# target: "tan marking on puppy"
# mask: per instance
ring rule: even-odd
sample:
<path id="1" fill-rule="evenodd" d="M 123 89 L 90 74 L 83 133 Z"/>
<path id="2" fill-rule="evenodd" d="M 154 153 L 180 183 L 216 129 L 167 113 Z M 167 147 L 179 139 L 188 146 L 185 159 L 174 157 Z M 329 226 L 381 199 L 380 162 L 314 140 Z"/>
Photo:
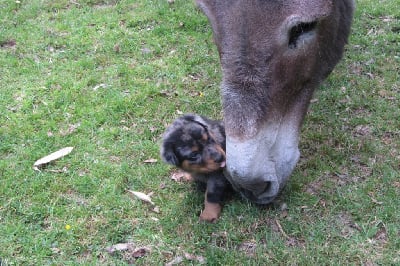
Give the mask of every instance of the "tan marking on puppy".
<path id="1" fill-rule="evenodd" d="M 206 158 L 204 167 L 210 172 L 212 172 L 217 171 L 221 169 L 221 163 L 218 163 L 216 162 L 212 159 L 207 159 Z"/>
<path id="2" fill-rule="evenodd" d="M 194 152 L 199 151 L 199 147 L 198 146 L 194 146 L 190 149 Z"/>
<path id="3" fill-rule="evenodd" d="M 207 199 L 207 192 L 206 190 L 205 197 L 206 197 L 204 202 L 205 206 L 203 211 L 201 212 L 200 216 L 200 220 L 212 223 L 215 223 L 218 219 L 220 216 L 222 208 L 221 204 L 208 202 Z"/>
<path id="4" fill-rule="evenodd" d="M 219 153 L 222 154 L 223 154 L 224 158 L 226 158 L 226 154 L 224 150 L 221 146 L 217 144 L 216 146 L 215 144 L 216 151 L 217 149 Z"/>
<path id="5" fill-rule="evenodd" d="M 209 160 L 205 160 L 205 163 L 200 165 L 201 164 L 193 164 L 189 162 L 191 161 L 185 160 L 183 161 L 181 165 L 181 168 L 186 171 L 188 172 L 195 173 L 200 173 L 205 174 L 213 172 L 221 169 L 221 164 L 219 163 L 217 163 L 213 160 L 207 159 Z"/>

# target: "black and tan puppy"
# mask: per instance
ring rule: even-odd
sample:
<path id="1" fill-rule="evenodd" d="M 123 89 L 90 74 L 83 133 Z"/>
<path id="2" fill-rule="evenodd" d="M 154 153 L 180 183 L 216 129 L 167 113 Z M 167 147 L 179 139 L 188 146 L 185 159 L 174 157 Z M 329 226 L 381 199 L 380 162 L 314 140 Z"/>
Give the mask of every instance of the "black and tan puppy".
<path id="1" fill-rule="evenodd" d="M 200 219 L 209 222 L 214 222 L 219 218 L 226 190 L 231 188 L 230 184 L 224 176 L 223 169 L 226 163 L 225 146 L 225 131 L 222 122 L 211 120 L 205 117 L 194 114 L 187 114 L 177 119 L 169 126 L 164 134 L 161 149 L 161 156 L 166 163 L 176 166 L 191 174 L 195 181 L 206 184 L 205 203 L 204 209 L 200 215 Z"/>

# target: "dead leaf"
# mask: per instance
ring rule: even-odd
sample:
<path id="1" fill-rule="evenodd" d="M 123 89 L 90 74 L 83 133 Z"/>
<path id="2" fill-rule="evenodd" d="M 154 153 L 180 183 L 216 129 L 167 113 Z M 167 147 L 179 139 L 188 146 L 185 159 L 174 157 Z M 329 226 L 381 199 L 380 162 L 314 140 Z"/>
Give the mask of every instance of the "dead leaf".
<path id="1" fill-rule="evenodd" d="M 284 218 L 288 217 L 289 214 L 287 210 L 285 210 L 281 212 L 280 217 L 280 218 Z"/>
<path id="2" fill-rule="evenodd" d="M 66 136 L 71 134 L 76 131 L 76 129 L 80 127 L 81 124 L 79 123 L 75 124 L 71 124 L 67 127 L 69 128 L 65 130 L 60 130 L 60 135 L 62 136 Z"/>
<path id="3" fill-rule="evenodd" d="M 62 251 L 60 249 L 56 247 L 52 247 L 51 249 L 54 255 L 55 254 L 58 254 Z"/>
<path id="4" fill-rule="evenodd" d="M 181 182 L 185 174 L 183 171 L 174 171 L 170 177 L 172 180 L 177 182 Z"/>
<path id="5" fill-rule="evenodd" d="M 206 259 L 202 256 L 197 256 L 197 261 L 201 264 L 205 264 L 206 263 Z"/>
<path id="6" fill-rule="evenodd" d="M 49 163 L 56 160 L 61 158 L 67 155 L 72 152 L 73 148 L 74 147 L 66 147 L 48 155 L 36 161 L 33 166 L 34 170 L 39 171 L 41 171 L 38 169 Z"/>
<path id="7" fill-rule="evenodd" d="M 359 63 L 354 63 L 350 65 L 350 69 L 351 73 L 357 75 L 361 75 L 361 74 L 363 71 L 363 66 Z"/>
<path id="8" fill-rule="evenodd" d="M 390 92 L 386 90 L 382 90 L 384 89 L 380 90 L 379 89 L 378 94 L 383 98 L 385 98 L 389 96 L 390 94 Z"/>
<path id="9" fill-rule="evenodd" d="M 161 250 L 161 254 L 163 255 L 164 259 L 169 261 L 170 260 L 171 260 L 174 254 L 173 252 L 165 250 Z"/>
<path id="10" fill-rule="evenodd" d="M 245 241 L 239 245 L 238 250 L 244 252 L 246 255 L 251 257 L 255 255 L 256 250 L 257 246 L 257 243 L 253 241 Z"/>
<path id="11" fill-rule="evenodd" d="M 158 206 L 155 206 L 152 210 L 153 212 L 159 214 L 160 212 L 160 210 Z"/>
<path id="12" fill-rule="evenodd" d="M 149 158 L 151 159 L 148 159 L 142 162 L 147 163 L 155 163 L 159 160 L 153 158 Z"/>
<path id="13" fill-rule="evenodd" d="M 290 238 L 286 240 L 285 245 L 291 247 L 297 247 L 304 248 L 305 246 L 305 242 L 304 240 L 293 237 L 290 237 Z"/>
<path id="14" fill-rule="evenodd" d="M 368 72 L 364 74 L 370 78 L 370 79 L 374 79 L 375 76 L 371 73 Z"/>
<path id="15" fill-rule="evenodd" d="M 383 202 L 376 200 L 373 193 L 371 192 L 369 193 L 368 194 L 372 202 L 378 205 L 382 205 L 383 203 Z"/>
<path id="16" fill-rule="evenodd" d="M 188 253 L 185 253 L 184 255 L 186 259 L 191 260 L 195 260 L 196 258 L 196 256 L 192 254 Z"/>
<path id="17" fill-rule="evenodd" d="M 111 254 L 117 251 L 120 251 L 133 250 L 134 246 L 135 247 L 134 243 L 129 242 L 127 243 L 119 243 L 106 248 L 105 249 L 107 252 Z"/>
<path id="18" fill-rule="evenodd" d="M 149 126 L 149 129 L 151 133 L 152 133 L 156 132 L 157 128 L 158 127 L 153 126 Z"/>
<path id="19" fill-rule="evenodd" d="M 347 239 L 351 237 L 359 231 L 361 233 L 362 229 L 359 225 L 355 223 L 353 218 L 351 214 L 346 212 L 341 212 L 335 217 L 335 221 L 337 225 L 340 230 L 343 237 Z"/>
<path id="20" fill-rule="evenodd" d="M 171 176 L 169 177 L 173 180 L 177 182 L 182 182 L 187 181 L 185 182 L 192 181 L 193 179 L 192 177 L 189 173 L 179 170 L 172 172 Z"/>
<path id="21" fill-rule="evenodd" d="M 150 249 L 146 247 L 141 247 L 136 249 L 132 252 L 132 256 L 135 258 L 139 258 L 143 257 L 149 253 L 150 251 Z"/>
<path id="22" fill-rule="evenodd" d="M 147 47 L 143 47 L 141 50 L 142 54 L 146 55 L 144 54 L 149 54 L 153 51 L 151 49 Z"/>
<path id="23" fill-rule="evenodd" d="M 56 173 L 66 173 L 68 172 L 68 168 L 69 167 L 65 166 L 61 169 L 54 169 L 48 170 L 49 172 Z"/>
<path id="24" fill-rule="evenodd" d="M 13 39 L 9 39 L 11 40 L 0 41 L 0 47 L 3 48 L 11 48 L 15 46 L 16 45 L 16 41 Z"/>
<path id="25" fill-rule="evenodd" d="M 374 236 L 374 239 L 379 242 L 383 244 L 387 243 L 388 240 L 387 231 L 384 225 L 382 224 L 380 225 L 378 230 Z"/>
<path id="26" fill-rule="evenodd" d="M 120 45 L 119 44 L 115 44 L 113 48 L 113 50 L 117 53 L 121 52 L 120 51 Z"/>
<path id="27" fill-rule="evenodd" d="M 356 127 L 354 131 L 355 134 L 353 135 L 363 136 L 370 135 L 372 131 L 371 127 L 367 125 L 360 125 L 356 126 Z"/>
<path id="28" fill-rule="evenodd" d="M 206 262 L 204 257 L 195 255 L 194 254 L 186 253 L 184 255 L 187 260 L 196 261 L 200 263 L 200 264 L 204 264 Z"/>
<path id="29" fill-rule="evenodd" d="M 143 201 L 151 204 L 152 205 L 156 205 L 152 201 L 149 195 L 148 195 L 144 193 L 135 191 L 127 190 L 127 191 L 139 199 Z"/>
<path id="30" fill-rule="evenodd" d="M 99 84 L 94 87 L 93 86 L 93 91 L 96 91 L 100 88 L 105 88 L 108 86 L 106 84 L 102 83 L 100 84 Z"/>
<path id="31" fill-rule="evenodd" d="M 176 257 L 171 261 L 165 264 L 165 266 L 170 266 L 178 264 L 182 262 L 183 261 L 183 257 L 182 256 L 178 256 Z"/>

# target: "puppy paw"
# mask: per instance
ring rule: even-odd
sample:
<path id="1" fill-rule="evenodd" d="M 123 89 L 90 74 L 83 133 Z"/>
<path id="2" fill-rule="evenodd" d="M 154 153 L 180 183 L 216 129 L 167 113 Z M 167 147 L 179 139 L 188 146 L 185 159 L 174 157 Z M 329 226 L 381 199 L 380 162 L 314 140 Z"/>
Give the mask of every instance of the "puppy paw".
<path id="1" fill-rule="evenodd" d="M 200 220 L 203 221 L 211 223 L 215 223 L 218 219 L 220 216 L 221 210 L 222 208 L 220 204 L 216 203 L 211 203 L 207 202 L 206 201 L 204 210 L 201 212 L 200 216 Z"/>

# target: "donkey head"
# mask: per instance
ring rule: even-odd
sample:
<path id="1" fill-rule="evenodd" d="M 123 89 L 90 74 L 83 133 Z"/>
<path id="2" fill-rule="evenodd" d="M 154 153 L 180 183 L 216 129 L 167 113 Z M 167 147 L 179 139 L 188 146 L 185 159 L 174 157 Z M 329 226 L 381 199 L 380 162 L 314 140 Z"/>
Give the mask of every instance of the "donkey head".
<path id="1" fill-rule="evenodd" d="M 221 91 L 227 140 L 226 144 L 227 160 L 226 175 L 235 189 L 251 201 L 262 204 L 270 203 L 283 187 L 299 159 L 298 143 L 300 128 L 314 90 L 331 71 L 340 59 L 349 34 L 354 5 L 352 0 L 296 0 L 292 1 L 278 0 L 196 0 L 199 6 L 207 16 L 212 26 L 214 39 L 219 52 L 223 75 Z"/>

